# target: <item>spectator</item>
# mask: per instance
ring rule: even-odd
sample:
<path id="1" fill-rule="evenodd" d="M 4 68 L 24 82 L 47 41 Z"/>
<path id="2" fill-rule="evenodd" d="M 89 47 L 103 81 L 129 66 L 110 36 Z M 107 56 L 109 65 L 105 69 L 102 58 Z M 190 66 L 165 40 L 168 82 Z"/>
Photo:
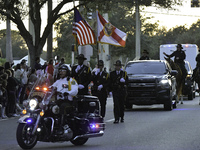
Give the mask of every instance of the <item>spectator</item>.
<path id="1" fill-rule="evenodd" d="M 11 71 L 8 69 L 4 72 L 7 73 L 8 77 L 7 82 L 7 88 L 6 86 L 8 97 L 8 102 L 6 108 L 6 115 L 9 117 L 14 117 L 19 116 L 16 113 L 16 93 L 17 87 L 19 83 L 13 76 Z"/>
<path id="2" fill-rule="evenodd" d="M 40 57 L 36 57 L 35 62 L 35 67 L 37 75 L 38 76 L 39 76 L 43 75 L 42 69 L 43 69 L 42 65 L 40 63 Z"/>
<path id="3" fill-rule="evenodd" d="M 42 68 L 44 71 L 44 73 L 46 73 L 46 69 L 48 65 L 48 62 L 45 62 L 42 67 Z"/>
<path id="4" fill-rule="evenodd" d="M 13 74 L 14 74 L 14 70 L 12 68 L 10 63 L 9 62 L 5 62 L 4 66 L 5 70 L 9 69 L 12 73 Z"/>
<path id="5" fill-rule="evenodd" d="M 54 68 L 53 63 L 53 59 L 50 59 L 47 67 L 47 78 L 50 86 L 51 85 L 52 85 L 54 81 L 53 76 Z"/>
<path id="6" fill-rule="evenodd" d="M 26 66 L 27 65 L 23 62 L 21 62 L 21 66 L 22 76 L 21 82 L 23 86 L 22 89 L 20 97 L 20 104 L 22 104 L 25 97 L 26 88 L 28 80 L 28 72 Z"/>
<path id="7" fill-rule="evenodd" d="M 22 78 L 22 74 L 23 76 L 21 68 L 21 64 L 17 64 L 15 68 L 14 75 L 15 78 L 21 82 Z"/>
<path id="8" fill-rule="evenodd" d="M 31 68 L 31 72 L 28 78 L 27 88 L 26 89 L 27 94 L 28 96 L 34 84 L 37 80 L 38 79 L 36 71 L 37 70 L 33 68 L 32 70 Z"/>
<path id="9" fill-rule="evenodd" d="M 1 106 L 2 104 L 1 113 L 1 117 L 2 119 L 6 119 L 8 117 L 5 115 L 5 111 L 7 104 L 7 99 L 8 101 L 7 94 L 7 89 L 6 91 L 7 83 L 8 76 L 5 72 L 4 74 L 4 67 L 1 66 L 0 69 L 0 86 L 3 93 L 1 94 L 3 94 L 0 100 Z"/>
<path id="10" fill-rule="evenodd" d="M 59 77 L 58 78 L 59 73 L 58 75 L 58 69 L 61 65 L 65 63 L 64 57 L 63 59 L 62 57 L 60 62 L 55 64 L 53 75 L 54 79 L 55 82 Z"/>

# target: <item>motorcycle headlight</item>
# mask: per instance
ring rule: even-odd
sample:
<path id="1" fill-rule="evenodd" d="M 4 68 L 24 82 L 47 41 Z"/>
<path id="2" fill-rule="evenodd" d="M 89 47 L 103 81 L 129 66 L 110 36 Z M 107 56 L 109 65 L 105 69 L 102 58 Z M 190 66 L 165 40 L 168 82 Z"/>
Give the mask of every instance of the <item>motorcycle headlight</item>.
<path id="1" fill-rule="evenodd" d="M 34 110 L 36 107 L 38 103 L 37 99 L 31 99 L 29 102 L 29 106 L 31 110 Z"/>

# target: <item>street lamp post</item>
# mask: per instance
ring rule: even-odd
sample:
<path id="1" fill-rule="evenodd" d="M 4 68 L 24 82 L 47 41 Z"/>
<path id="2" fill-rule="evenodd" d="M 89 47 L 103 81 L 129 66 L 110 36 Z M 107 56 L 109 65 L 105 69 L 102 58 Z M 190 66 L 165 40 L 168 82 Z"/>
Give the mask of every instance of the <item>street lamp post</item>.
<path id="1" fill-rule="evenodd" d="M 136 0 L 136 45 L 135 49 L 136 53 L 136 59 L 139 59 L 140 57 L 140 20 L 139 7 L 138 0 Z"/>

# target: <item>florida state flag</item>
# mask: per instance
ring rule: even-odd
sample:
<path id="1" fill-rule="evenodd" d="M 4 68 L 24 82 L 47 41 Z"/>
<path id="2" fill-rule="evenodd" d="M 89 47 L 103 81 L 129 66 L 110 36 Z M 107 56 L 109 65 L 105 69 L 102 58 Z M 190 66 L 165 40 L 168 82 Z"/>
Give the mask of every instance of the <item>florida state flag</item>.
<path id="1" fill-rule="evenodd" d="M 98 36 L 97 34 L 98 38 L 98 42 L 106 44 L 109 44 L 117 46 L 125 47 L 126 42 L 127 34 L 123 32 L 114 26 L 108 21 L 101 16 L 97 10 L 97 24 Z"/>

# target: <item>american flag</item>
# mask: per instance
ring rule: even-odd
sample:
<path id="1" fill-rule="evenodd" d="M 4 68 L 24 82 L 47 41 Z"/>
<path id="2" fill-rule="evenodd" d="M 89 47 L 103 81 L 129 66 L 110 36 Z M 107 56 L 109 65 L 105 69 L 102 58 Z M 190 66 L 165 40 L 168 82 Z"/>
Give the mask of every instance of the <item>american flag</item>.
<path id="1" fill-rule="evenodd" d="M 77 39 L 78 44 L 81 45 L 85 45 L 94 44 L 96 43 L 95 36 L 94 32 L 90 26 L 87 22 L 87 21 L 83 19 L 78 10 L 75 7 L 74 11 L 74 15 L 73 30 L 73 35 L 75 35 Z"/>

